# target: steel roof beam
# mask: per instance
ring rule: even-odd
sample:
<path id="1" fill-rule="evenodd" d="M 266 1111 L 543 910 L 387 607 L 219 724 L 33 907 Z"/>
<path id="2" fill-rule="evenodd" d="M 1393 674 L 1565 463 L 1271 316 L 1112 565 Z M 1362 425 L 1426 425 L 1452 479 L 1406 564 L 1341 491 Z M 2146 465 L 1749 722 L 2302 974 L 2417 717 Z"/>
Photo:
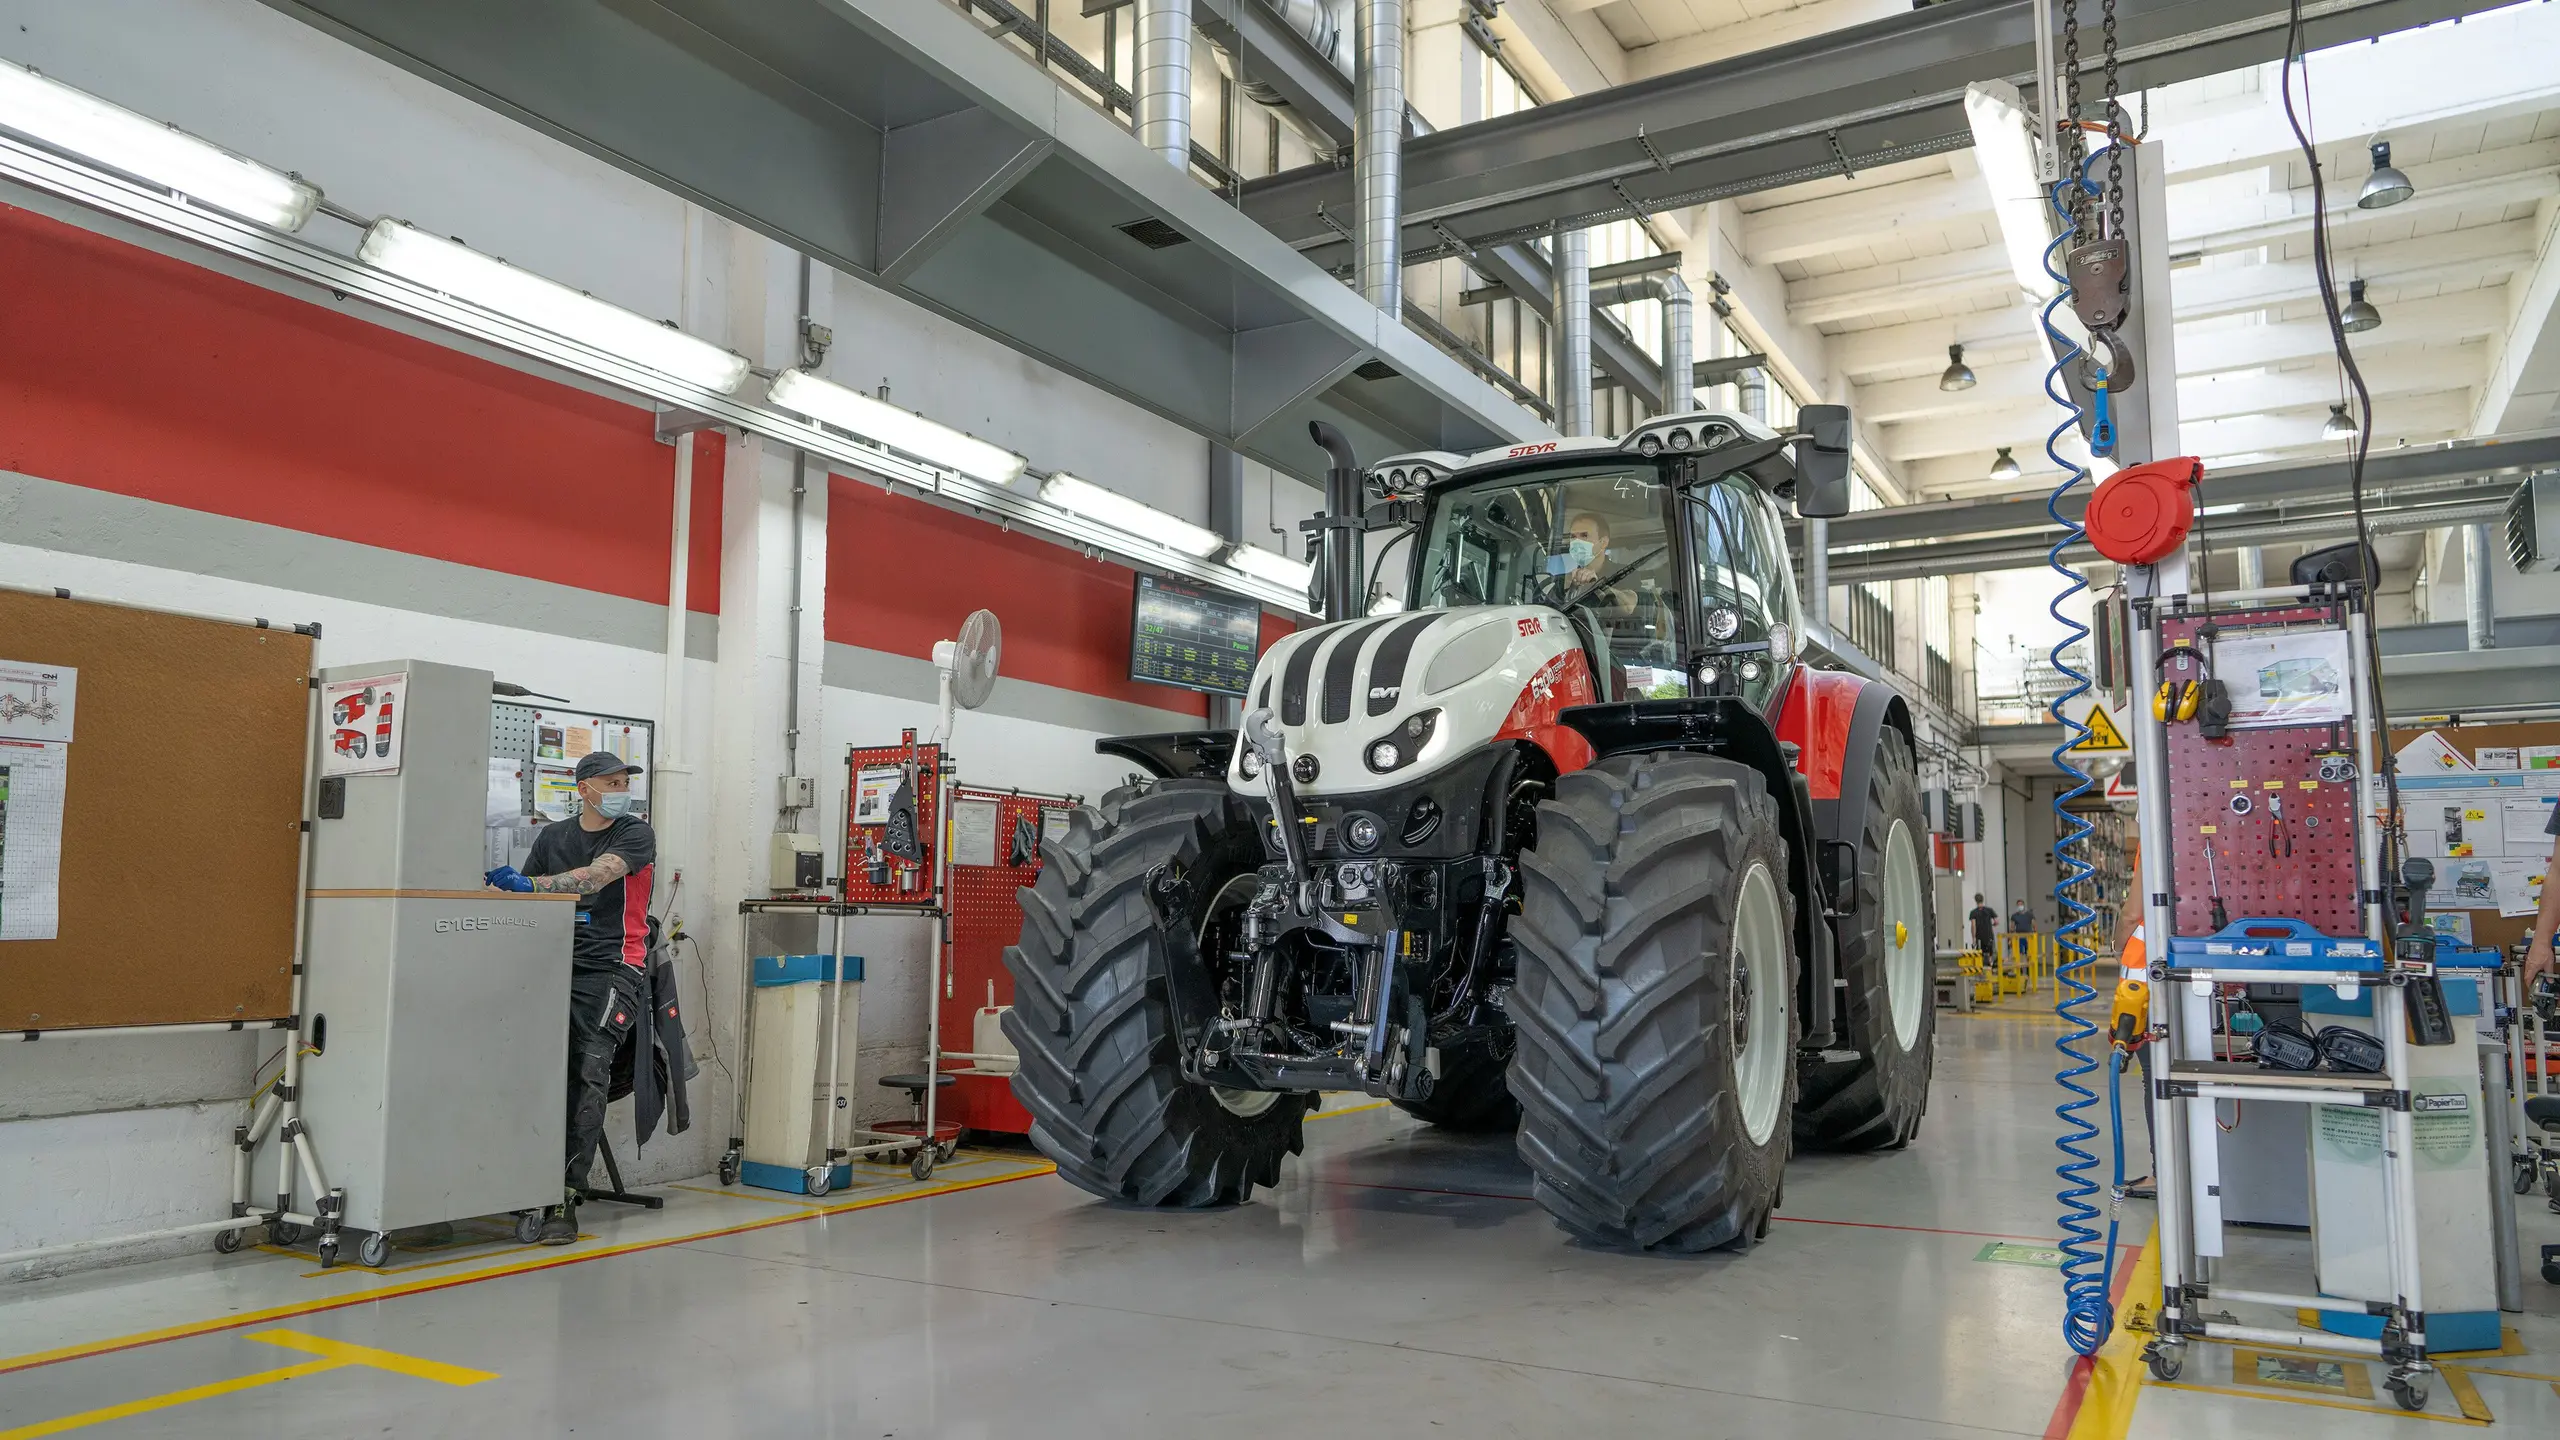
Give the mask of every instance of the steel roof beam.
<path id="1" fill-rule="evenodd" d="M 2032 84 L 2034 0 L 1955 0 L 1893 17 L 1414 139 L 1404 153 L 1406 248 L 1421 251 L 1446 242 L 1442 228 L 1477 246 L 1525 238 L 1557 224 L 1591 225 L 1967 147 L 1971 141 L 1960 101 L 1967 82 L 2001 76 Z M 2232 70 L 2281 55 L 2287 7 L 2283 0 L 2118 0 L 2122 85 L 2128 91 Z M 1328 263 L 1343 246 L 1325 216 L 1348 214 L 1352 196 L 1347 172 L 1305 167 L 1245 185 L 1244 209 L 1288 243 Z M 2307 45 L 2319 48 L 2493 8 L 2489 0 L 2305 0 Z M 2084 64 L 2096 68 L 2095 46 L 2083 43 Z"/>

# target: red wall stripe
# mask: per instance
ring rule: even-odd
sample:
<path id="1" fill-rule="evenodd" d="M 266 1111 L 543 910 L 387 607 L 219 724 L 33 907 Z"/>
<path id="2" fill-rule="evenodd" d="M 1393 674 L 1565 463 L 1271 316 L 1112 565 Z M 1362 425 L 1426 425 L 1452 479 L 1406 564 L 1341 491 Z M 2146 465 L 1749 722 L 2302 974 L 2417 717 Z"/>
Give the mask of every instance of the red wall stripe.
<path id="1" fill-rule="evenodd" d="M 655 603 L 665 603 L 673 453 L 655 441 L 650 412 L 547 381 L 22 209 L 0 205 L 0 271 L 8 286 L 0 311 L 0 466 L 48 479 Z M 689 606 L 717 612 L 721 445 L 708 439 L 697 452 Z"/>
<path id="2" fill-rule="evenodd" d="M 1003 674 L 1044 684 L 1206 718 L 1207 698 L 1196 692 L 1132 681 L 1127 677 L 1136 572 L 1118 564 L 1087 559 L 1075 550 L 958 514 L 909 496 L 888 494 L 871 482 L 833 475 L 829 496 L 828 639 L 917 658 L 929 657 L 934 642 L 952 637 L 970 609 L 993 609 L 1004 626 Z M 1295 627 L 1266 613 L 1262 627 L 1263 648 Z"/>

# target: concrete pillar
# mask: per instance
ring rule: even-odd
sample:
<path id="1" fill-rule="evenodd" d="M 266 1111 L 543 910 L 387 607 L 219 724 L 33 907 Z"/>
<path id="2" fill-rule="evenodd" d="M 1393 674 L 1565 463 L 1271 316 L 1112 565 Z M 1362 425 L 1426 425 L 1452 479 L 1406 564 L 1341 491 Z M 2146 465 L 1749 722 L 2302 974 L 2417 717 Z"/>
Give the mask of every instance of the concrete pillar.
<path id="1" fill-rule="evenodd" d="M 2495 550 L 2489 525 L 2483 521 L 2463 528 L 2467 636 L 2467 648 L 2474 651 L 2495 648 L 2494 579 Z"/>
<path id="2" fill-rule="evenodd" d="M 735 907 L 740 900 L 770 894 L 770 836 L 785 827 L 776 778 L 792 772 L 817 777 L 821 806 L 798 823 L 822 836 L 841 835 L 841 757 L 830 758 L 822 735 L 828 472 L 823 464 L 802 464 L 794 449 L 755 436 L 733 441 L 724 467 L 719 645 L 707 735 L 697 731 L 692 747 L 701 806 L 709 811 L 709 838 L 688 903 L 707 959 L 705 982 L 723 1054 L 739 1054 L 739 995 L 744 964 Z M 760 366 L 780 369 L 800 360 L 801 258 L 781 245 L 733 228 L 728 267 L 729 343 Z M 813 949 L 819 938 L 814 921 L 796 920 L 763 927 L 747 944 L 750 951 Z M 832 271 L 811 266 L 806 313 L 820 325 L 832 321 Z M 729 1124 L 724 1094 L 719 1108 L 696 1105 L 715 1129 Z M 832 844 L 827 874 L 842 873 Z"/>

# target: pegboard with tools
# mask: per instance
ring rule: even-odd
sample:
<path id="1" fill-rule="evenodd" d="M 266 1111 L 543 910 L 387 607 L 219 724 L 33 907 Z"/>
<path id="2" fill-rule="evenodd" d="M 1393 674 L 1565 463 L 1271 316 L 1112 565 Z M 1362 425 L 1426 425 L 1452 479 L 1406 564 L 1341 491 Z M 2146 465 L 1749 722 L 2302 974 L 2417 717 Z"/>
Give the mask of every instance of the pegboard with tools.
<path id="1" fill-rule="evenodd" d="M 2219 679 L 2235 707 L 2232 722 L 2218 738 L 2211 714 L 2166 724 L 2175 935 L 2210 935 L 2230 920 L 2265 917 L 2297 918 L 2327 936 L 2351 937 L 2363 932 L 2357 901 L 2356 783 L 2353 722 L 2344 716 L 2346 676 L 2322 673 L 2322 661 L 2284 658 L 2255 663 L 2260 655 L 2280 656 L 2288 642 L 2309 649 L 2350 622 L 2337 605 L 2301 605 L 2165 617 L 2163 677 L 2174 686 L 2192 674 Z M 2288 719 L 2280 702 L 2299 693 L 2299 716 Z"/>
<path id="2" fill-rule="evenodd" d="M 1004 951 L 1019 939 L 1024 922 L 1017 891 L 1035 882 L 1041 870 L 1043 840 L 1064 835 L 1068 813 L 1080 797 L 955 786 L 952 792 L 951 849 L 946 881 L 949 898 L 948 942 L 940 997 L 944 1068 L 956 1077 L 943 1102 L 943 1115 L 975 1131 L 1027 1133 L 1031 1118 L 1010 1093 L 1011 1061 L 995 1058 L 1012 1053 L 1000 1030 L 1002 1013 L 1013 1004 L 1013 984 L 1004 964 Z"/>
<path id="3" fill-rule="evenodd" d="M 906 729 L 895 746 L 849 747 L 847 766 L 848 781 L 842 895 L 844 903 L 878 907 L 937 908 L 935 855 L 942 838 L 938 798 L 945 755 L 942 746 L 918 742 L 916 730 Z"/>

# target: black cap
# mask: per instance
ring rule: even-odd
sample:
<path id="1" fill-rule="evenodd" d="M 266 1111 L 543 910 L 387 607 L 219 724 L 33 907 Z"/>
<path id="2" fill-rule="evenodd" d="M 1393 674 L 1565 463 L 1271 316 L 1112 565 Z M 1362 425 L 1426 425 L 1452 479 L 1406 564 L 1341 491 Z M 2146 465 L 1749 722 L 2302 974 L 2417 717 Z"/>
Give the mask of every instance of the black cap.
<path id="1" fill-rule="evenodd" d="M 605 776 L 628 773 L 640 773 L 644 768 L 608 751 L 596 750 L 580 758 L 575 768 L 575 780 L 580 783 Z"/>

